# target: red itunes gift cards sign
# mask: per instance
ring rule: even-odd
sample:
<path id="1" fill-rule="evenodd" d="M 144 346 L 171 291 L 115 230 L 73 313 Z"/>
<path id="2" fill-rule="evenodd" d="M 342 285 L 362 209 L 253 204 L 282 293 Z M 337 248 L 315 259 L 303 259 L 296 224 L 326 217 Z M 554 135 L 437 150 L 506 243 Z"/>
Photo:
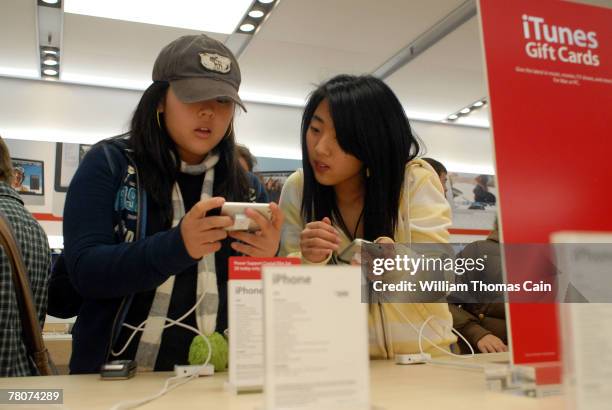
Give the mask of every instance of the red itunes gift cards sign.
<path id="1" fill-rule="evenodd" d="M 552 0 L 479 0 L 479 9 L 484 47 L 499 193 L 500 216 L 504 242 L 511 244 L 548 243 L 552 232 L 563 230 L 612 231 L 612 190 L 609 185 L 612 180 L 612 56 L 612 9 Z M 514 363 L 530 363 L 560 360 L 560 353 L 556 304 L 510 304 L 510 329 Z M 526 261 L 508 258 L 505 268 L 509 280 L 530 268 Z"/>

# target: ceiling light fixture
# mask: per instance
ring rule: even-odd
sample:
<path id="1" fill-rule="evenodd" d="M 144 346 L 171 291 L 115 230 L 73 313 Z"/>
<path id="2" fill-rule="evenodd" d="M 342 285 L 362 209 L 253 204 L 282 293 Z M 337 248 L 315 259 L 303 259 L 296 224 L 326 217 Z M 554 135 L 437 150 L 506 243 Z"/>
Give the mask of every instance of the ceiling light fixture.
<path id="1" fill-rule="evenodd" d="M 451 121 L 451 122 L 455 121 L 461 117 L 464 117 L 468 115 L 472 112 L 486 105 L 486 98 L 481 98 L 483 99 L 478 100 L 456 112 L 449 115 L 444 121 Z"/>
<path id="2" fill-rule="evenodd" d="M 45 55 L 43 59 L 43 64 L 47 66 L 57 66 L 59 63 L 58 58 L 53 55 Z"/>
<path id="3" fill-rule="evenodd" d="M 251 10 L 248 14 L 250 17 L 258 19 L 264 16 L 265 13 L 263 11 L 259 10 L 255 9 L 257 10 Z"/>
<path id="4" fill-rule="evenodd" d="M 240 26 L 240 30 L 244 32 L 252 32 L 255 28 L 254 24 L 246 23 Z"/>
<path id="5" fill-rule="evenodd" d="M 40 76 L 43 78 L 47 78 L 52 77 L 57 79 L 59 77 L 60 67 L 60 52 L 59 48 L 50 46 L 49 45 L 40 46 Z"/>
<path id="6" fill-rule="evenodd" d="M 250 36 L 254 36 L 269 16 L 271 12 L 278 3 L 276 0 L 257 0 L 252 3 L 248 11 L 244 14 L 242 19 L 236 27 L 236 33 L 247 34 Z M 249 40 L 242 40 L 248 42 Z"/>
<path id="7" fill-rule="evenodd" d="M 55 79 L 59 79 L 60 65 L 60 48 L 48 45 L 44 45 L 40 47 L 40 77 L 49 79 L 51 77 Z"/>
<path id="8" fill-rule="evenodd" d="M 60 9 L 61 7 L 61 1 L 59 0 L 38 0 L 37 2 L 38 6 L 53 8 L 57 8 Z"/>
<path id="9" fill-rule="evenodd" d="M 41 53 L 43 56 L 46 55 L 53 55 L 58 56 L 59 54 L 59 49 L 55 47 L 47 46 L 41 46 Z"/>

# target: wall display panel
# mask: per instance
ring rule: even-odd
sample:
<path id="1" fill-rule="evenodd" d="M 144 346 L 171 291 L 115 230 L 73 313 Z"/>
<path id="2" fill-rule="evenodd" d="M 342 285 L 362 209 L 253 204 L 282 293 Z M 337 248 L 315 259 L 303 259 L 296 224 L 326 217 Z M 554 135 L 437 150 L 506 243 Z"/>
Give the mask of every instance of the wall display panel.
<path id="1" fill-rule="evenodd" d="M 267 192 L 269 196 L 269 200 L 278 203 L 279 201 L 282 188 L 287 179 L 294 171 L 273 171 L 269 172 L 259 172 L 255 174 L 260 180 Z"/>
<path id="2" fill-rule="evenodd" d="M 11 158 L 14 175 L 12 185 L 14 189 L 22 195 L 33 195 L 44 196 L 44 162 L 37 160 L 15 158 Z"/>
<path id="3" fill-rule="evenodd" d="M 497 187 L 494 175 L 479 174 L 461 173 L 451 172 L 449 175 L 450 190 L 447 191 L 448 198 L 452 205 L 454 210 L 493 211 L 497 211 Z"/>
<path id="4" fill-rule="evenodd" d="M 55 191 L 62 192 L 67 192 L 70 182 L 83 158 L 92 146 L 87 144 L 65 143 L 57 143 L 56 148 L 55 187 L 54 185 Z"/>

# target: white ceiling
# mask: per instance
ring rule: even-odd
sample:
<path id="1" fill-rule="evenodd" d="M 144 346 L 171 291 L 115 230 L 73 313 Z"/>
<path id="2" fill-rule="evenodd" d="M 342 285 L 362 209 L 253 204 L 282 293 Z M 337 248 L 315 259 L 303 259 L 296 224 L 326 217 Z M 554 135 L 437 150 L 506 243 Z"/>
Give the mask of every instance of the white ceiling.
<path id="1" fill-rule="evenodd" d="M 246 100 L 256 101 L 269 100 L 298 105 L 302 103 L 315 84 L 339 73 L 367 73 L 373 71 L 399 50 L 460 5 L 465 0 L 386 0 L 382 1 L 360 0 L 281 0 L 264 25 L 254 37 L 239 60 L 243 77 L 241 93 Z M 143 89 L 149 84 L 153 62 L 161 47 L 181 35 L 195 33 L 190 30 L 64 13 L 61 64 L 61 79 L 66 82 L 113 86 L 134 89 Z M 439 81 L 438 75 L 427 68 L 430 64 L 445 65 L 436 54 L 420 57 L 407 67 L 426 57 L 428 61 L 413 72 L 403 75 L 405 68 L 396 74 L 398 80 L 391 83 L 411 115 L 427 120 L 444 118 L 453 111 L 468 103 L 472 96 L 482 97 L 478 75 L 482 70 L 477 61 L 467 70 L 458 64 L 446 65 L 444 76 L 456 68 L 460 77 L 469 72 L 470 80 L 461 88 L 425 91 L 424 85 Z M 1 0 L 0 43 L 4 51 L 0 61 L 0 74 L 22 77 L 37 76 L 39 64 L 36 49 L 36 2 L 32 0 Z M 467 38 L 474 44 L 461 44 L 479 52 L 478 35 Z M 421 91 L 415 92 L 402 79 L 406 77 L 420 85 Z M 226 41 L 227 35 L 206 33 L 222 41 Z M 415 72 L 420 78 L 412 78 Z M 431 112 L 435 115 L 419 115 Z"/>
<path id="2" fill-rule="evenodd" d="M 266 23 L 252 41 L 240 60 L 245 82 L 242 89 L 247 92 L 277 95 L 289 98 L 304 100 L 313 89 L 313 85 L 340 73 L 364 74 L 373 71 L 399 50 L 459 5 L 463 0 L 410 1 L 400 0 L 373 1 L 369 0 L 282 0 Z"/>
<path id="3" fill-rule="evenodd" d="M 485 80 L 482 51 L 480 45 L 480 38 L 478 20 L 474 17 L 441 40 L 413 61 L 406 65 L 388 78 L 388 83 L 395 91 L 406 106 L 409 112 L 414 112 L 427 119 L 439 121 L 445 119 L 448 115 L 458 111 L 473 102 L 486 96 L 487 92 Z M 466 121 L 478 125 L 488 125 L 488 119 L 485 115 L 484 121 Z"/>
<path id="4" fill-rule="evenodd" d="M 27 77 L 39 75 L 38 51 L 36 47 L 37 41 L 36 16 L 36 5 L 34 1 L 12 0 L 0 0 L 0 51 L 0 73 L 4 75 L 10 75 Z"/>
<path id="5" fill-rule="evenodd" d="M 223 7 L 219 7 L 219 0 L 173 0 L 172 2 L 164 1 L 138 0 L 106 0 L 102 1 L 80 0 L 62 0 L 62 7 L 65 12 L 70 13 L 152 24 L 196 30 L 205 30 L 218 33 L 231 34 L 242 19 L 252 3 L 252 0 L 234 0 L 223 3 Z"/>
<path id="6" fill-rule="evenodd" d="M 433 25 L 462 4 L 464 0 L 281 0 L 272 14 L 250 43 L 239 59 L 243 76 L 241 93 L 247 101 L 261 101 L 265 99 L 299 105 L 313 89 L 313 85 L 339 73 L 370 73 Z M 62 79 L 71 82 L 114 86 L 132 89 L 143 89 L 150 81 L 152 64 L 160 48 L 180 35 L 194 33 L 189 30 L 64 13 L 61 67 Z M 477 18 L 472 18 L 387 79 L 413 119 L 438 121 L 486 95 Z M 36 0 L 0 0 L 0 75 L 19 77 L 38 77 L 39 65 L 37 51 Z M 489 125 L 486 106 L 458 123 L 482 126 Z M 612 0 L 590 0 L 585 2 L 611 7 Z M 226 35 L 208 34 L 222 41 L 226 40 Z"/>
<path id="7" fill-rule="evenodd" d="M 199 33 L 191 30 L 80 15 L 65 13 L 64 18 L 62 53 L 62 78 L 68 81 L 83 83 L 122 85 L 126 88 L 144 89 L 150 84 L 153 64 L 157 55 L 162 47 L 182 35 Z M 228 35 L 211 33 L 205 34 L 224 42 Z"/>

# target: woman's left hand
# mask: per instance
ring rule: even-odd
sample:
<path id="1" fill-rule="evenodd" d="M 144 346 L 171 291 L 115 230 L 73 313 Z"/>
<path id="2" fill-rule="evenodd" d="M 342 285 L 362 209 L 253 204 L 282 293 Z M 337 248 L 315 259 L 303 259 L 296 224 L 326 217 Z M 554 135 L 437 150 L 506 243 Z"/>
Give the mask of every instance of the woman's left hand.
<path id="1" fill-rule="evenodd" d="M 253 233 L 237 231 L 233 231 L 229 232 L 229 236 L 242 242 L 232 242 L 231 247 L 235 250 L 248 256 L 257 257 L 274 257 L 278 251 L 281 233 L 281 229 L 284 219 L 284 215 L 276 203 L 271 202 L 270 207 L 272 217 L 270 221 L 258 212 L 251 209 L 245 209 L 246 216 L 256 222 L 261 229 Z"/>

